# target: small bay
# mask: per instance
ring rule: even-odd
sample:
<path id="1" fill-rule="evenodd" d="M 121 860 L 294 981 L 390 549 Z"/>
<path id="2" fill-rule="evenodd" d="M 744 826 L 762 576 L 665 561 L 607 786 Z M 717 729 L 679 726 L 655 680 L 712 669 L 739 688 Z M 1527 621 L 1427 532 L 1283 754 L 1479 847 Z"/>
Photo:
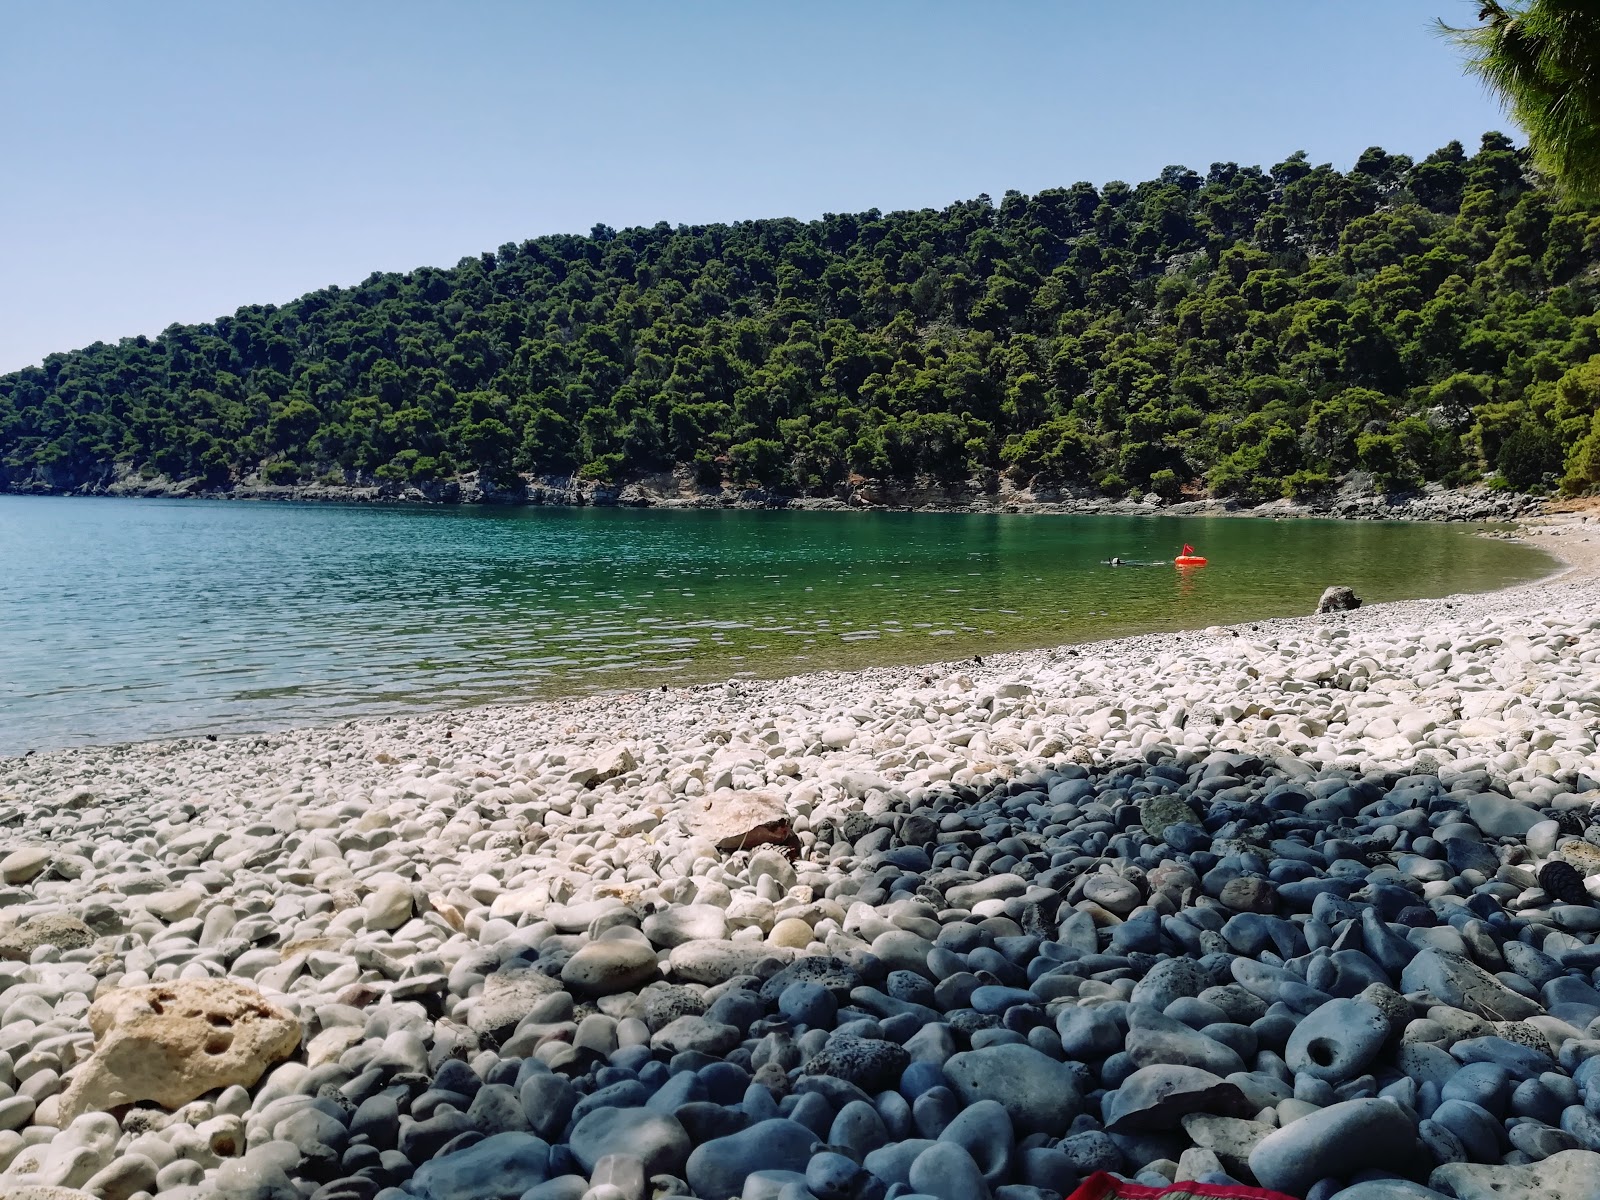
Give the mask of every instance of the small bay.
<path id="1" fill-rule="evenodd" d="M 1555 566 L 1543 552 L 1452 525 L 1218 518 L 529 508 L 428 508 L 0 496 L 0 753 L 207 733 L 224 736 L 303 723 L 611 689 L 961 658 L 1003 650 L 1310 612 L 1325 585 L 1348 584 L 1369 602 L 1492 589 L 1547 574 Z M 1105 559 L 1170 560 L 1186 541 L 1211 560 L 1204 569 L 1104 565 Z"/>

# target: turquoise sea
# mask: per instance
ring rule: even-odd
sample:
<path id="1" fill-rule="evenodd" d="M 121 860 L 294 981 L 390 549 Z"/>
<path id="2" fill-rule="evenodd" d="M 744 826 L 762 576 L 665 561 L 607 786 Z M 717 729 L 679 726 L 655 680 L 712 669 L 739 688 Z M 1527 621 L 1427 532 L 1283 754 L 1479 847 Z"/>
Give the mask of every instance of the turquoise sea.
<path id="1" fill-rule="evenodd" d="M 223 735 L 358 716 L 617 688 L 968 657 L 977 653 L 1311 611 L 1325 585 L 1347 583 L 1369 601 L 1492 589 L 1551 571 L 1547 555 L 1523 545 L 1482 538 L 1464 526 L 1201 518 L 516 508 L 434 508 L 0 496 L 0 753 L 207 733 Z M 1205 569 L 1102 565 L 1105 559 L 1168 560 L 1188 541 L 1211 560 Z"/>

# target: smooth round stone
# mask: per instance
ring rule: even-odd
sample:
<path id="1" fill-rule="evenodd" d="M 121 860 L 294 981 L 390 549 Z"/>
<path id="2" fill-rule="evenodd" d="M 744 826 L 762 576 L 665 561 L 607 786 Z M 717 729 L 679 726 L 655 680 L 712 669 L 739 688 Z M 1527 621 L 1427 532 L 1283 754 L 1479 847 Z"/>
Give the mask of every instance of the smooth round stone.
<path id="1" fill-rule="evenodd" d="M 589 1190 L 589 1181 L 584 1175 L 567 1174 L 555 1177 L 533 1187 L 522 1193 L 520 1200 L 581 1200 Z"/>
<path id="2" fill-rule="evenodd" d="M 1347 1178 L 1363 1169 L 1406 1170 L 1413 1158 L 1417 1130 L 1401 1108 L 1385 1100 L 1363 1099 L 1343 1102 L 1310 1114 L 1264 1137 L 1250 1154 L 1249 1166 L 1264 1188 L 1300 1195 L 1319 1180 L 1328 1177 Z"/>
<path id="3" fill-rule="evenodd" d="M 1419 1138 L 1423 1147 L 1436 1163 L 1466 1161 L 1468 1157 L 1467 1152 L 1459 1138 L 1447 1128 L 1430 1119 L 1420 1121 L 1419 1128 Z"/>
<path id="4" fill-rule="evenodd" d="M 1509 1108 L 1512 1115 L 1530 1117 L 1550 1125 L 1558 1125 L 1565 1105 L 1562 1098 L 1542 1078 L 1524 1081 L 1518 1084 L 1512 1094 Z"/>
<path id="5" fill-rule="evenodd" d="M 1004 1108 L 994 1101 L 981 1100 L 965 1109 L 952 1120 L 939 1135 L 937 1141 L 953 1143 L 964 1148 L 977 1164 L 986 1182 L 993 1187 L 1003 1182 L 1011 1168 L 1014 1150 L 1012 1125 Z"/>
<path id="6" fill-rule="evenodd" d="M 419 1167 L 411 1181 L 411 1189 L 426 1200 L 491 1200 L 523 1191 L 545 1179 L 549 1163 L 549 1146 L 542 1140 L 528 1133 L 506 1132 L 488 1137 L 465 1149 L 433 1158 Z"/>
<path id="7" fill-rule="evenodd" d="M 1402 971 L 1399 990 L 1405 993 L 1422 991 L 1429 992 L 1445 1004 L 1490 1020 L 1521 1020 L 1540 1012 L 1540 1004 L 1506 987 L 1481 967 L 1461 958 L 1430 949 L 1419 952 Z"/>
<path id="8" fill-rule="evenodd" d="M 1192 1066 L 1223 1076 L 1245 1069 L 1245 1064 L 1234 1050 L 1178 1022 L 1157 1014 L 1152 1014 L 1131 1027 L 1125 1042 L 1126 1053 L 1134 1068 L 1158 1064 L 1170 1064 Z"/>
<path id="9" fill-rule="evenodd" d="M 14 885 L 27 883 L 43 872 L 56 855 L 56 851 L 48 847 L 32 846 L 19 849 L 7 854 L 0 862 L 0 880 L 7 884 Z"/>
<path id="10" fill-rule="evenodd" d="M 561 982 L 576 995 L 601 996 L 635 990 L 657 976 L 656 955 L 650 944 L 636 935 L 628 938 L 602 939 L 581 948 L 562 966 Z"/>
<path id="11" fill-rule="evenodd" d="M 747 1176 L 738 1200 L 801 1200 L 809 1194 L 804 1173 L 782 1170 L 758 1169 Z M 598 1200 L 598 1198 L 586 1198 L 586 1200 Z"/>
<path id="12" fill-rule="evenodd" d="M 988 985 L 975 988 L 969 1001 L 970 1006 L 978 1012 L 993 1015 L 998 1015 L 1017 1005 L 1035 1006 L 1039 1004 L 1038 997 L 1026 989 L 1003 986 Z"/>
<path id="13" fill-rule="evenodd" d="M 685 1176 L 694 1192 L 701 1196 L 732 1197 L 742 1193 L 747 1175 L 759 1170 L 777 1170 L 804 1173 L 818 1138 L 814 1131 L 795 1121 L 781 1118 L 761 1122 L 732 1135 L 707 1141 L 689 1155 Z"/>
<path id="14" fill-rule="evenodd" d="M 1064 1053 L 1071 1059 L 1097 1061 L 1122 1049 L 1126 1025 L 1109 1006 L 1087 1008 L 1077 1007 L 1064 1008 L 1057 1017 L 1057 1031 Z"/>
<path id="15" fill-rule="evenodd" d="M 1292 1071 L 1336 1084 L 1347 1082 L 1363 1072 L 1382 1048 L 1390 1029 L 1388 1018 L 1375 1006 L 1354 999 L 1333 999 L 1301 1019 L 1290 1035 L 1285 1048 L 1284 1060 Z"/>
<path id="16" fill-rule="evenodd" d="M 838 1010 L 838 1003 L 828 989 L 816 983 L 801 981 L 790 984 L 779 997 L 778 1006 L 779 1015 L 790 1022 L 813 1028 L 831 1029 Z"/>
<path id="17" fill-rule="evenodd" d="M 861 1165 L 842 1154 L 826 1151 L 813 1156 L 807 1165 L 805 1173 L 805 1186 L 817 1200 L 853 1200 L 867 1173 Z"/>
<path id="18" fill-rule="evenodd" d="M 740 1031 L 734 1026 L 711 1020 L 708 1016 L 685 1015 L 674 1020 L 653 1035 L 650 1042 L 651 1048 L 674 1054 L 689 1051 L 720 1057 L 732 1051 L 741 1041 Z"/>
<path id="19" fill-rule="evenodd" d="M 840 1109 L 829 1130 L 826 1140 L 830 1145 L 844 1149 L 858 1162 L 868 1154 L 888 1143 L 891 1133 L 879 1109 L 863 1101 L 856 1100 L 850 1102 Z M 910 1116 L 908 1109 L 904 1114 L 905 1124 L 909 1128 Z"/>
<path id="20" fill-rule="evenodd" d="M 1440 1200 L 1441 1194 L 1420 1184 L 1401 1179 L 1378 1179 L 1362 1181 L 1334 1193 L 1328 1200 Z"/>
<path id="21" fill-rule="evenodd" d="M 1504 1068 L 1492 1063 L 1474 1063 L 1461 1067 L 1441 1087 L 1441 1098 L 1445 1100 L 1462 1100 L 1482 1108 L 1498 1118 L 1505 1115 L 1511 1075 Z"/>
<path id="22" fill-rule="evenodd" d="M 779 969 L 784 958 L 793 952 L 764 943 L 698 939 L 683 943 L 672 950 L 669 961 L 674 976 L 685 981 L 710 985 L 723 983 L 741 975 L 757 975 L 764 978 Z"/>
<path id="23" fill-rule="evenodd" d="M 893 929 L 879 934 L 871 944 L 871 953 L 892 970 L 908 970 L 932 979 L 932 974 L 927 965 L 928 954 L 933 945 L 930 941 L 907 930 Z"/>
<path id="24" fill-rule="evenodd" d="M 821 1092 L 806 1092 L 799 1095 L 793 1107 L 785 1114 L 787 1119 L 803 1125 L 812 1130 L 819 1139 L 827 1136 L 836 1117 L 836 1108 Z"/>
<path id="25" fill-rule="evenodd" d="M 28 1124 L 36 1109 L 36 1103 L 33 1098 L 25 1095 L 16 1095 L 0 1101 L 0 1130 L 17 1130 Z"/>
<path id="26" fill-rule="evenodd" d="M 1546 1159 L 1557 1153 L 1581 1148 L 1578 1139 L 1570 1133 L 1538 1123 L 1530 1122 L 1512 1126 L 1508 1132 L 1509 1140 L 1513 1148 L 1526 1154 L 1534 1161 Z"/>
<path id="27" fill-rule="evenodd" d="M 1253 1061 L 1259 1049 L 1259 1039 L 1255 1031 L 1248 1026 L 1230 1023 L 1221 1023 L 1206 1026 L 1199 1030 L 1201 1034 L 1227 1047 L 1245 1061 Z"/>
<path id="28" fill-rule="evenodd" d="M 911 1165 L 908 1182 L 913 1191 L 943 1200 L 989 1200 L 990 1191 L 977 1164 L 964 1148 L 953 1143 L 937 1142 L 921 1153 Z"/>
<path id="29" fill-rule="evenodd" d="M 365 1138 L 367 1146 L 376 1146 L 380 1150 L 392 1150 L 400 1137 L 400 1108 L 393 1097 L 380 1092 L 361 1101 L 350 1116 L 350 1138 Z"/>
<path id="30" fill-rule="evenodd" d="M 1462 1038 L 1451 1046 L 1450 1052 L 1453 1057 L 1465 1064 L 1488 1062 L 1503 1067 L 1512 1076 L 1519 1079 L 1536 1077 L 1556 1066 L 1555 1062 L 1543 1051 L 1510 1039 L 1497 1036 Z"/>
<path id="31" fill-rule="evenodd" d="M 937 1139 L 961 1111 L 961 1101 L 949 1087 L 939 1086 L 930 1089 L 918 1096 L 912 1105 L 913 1124 L 918 1135 L 924 1138 Z"/>
<path id="32" fill-rule="evenodd" d="M 914 1102 L 916 1098 L 934 1087 L 947 1086 L 949 1082 L 940 1064 L 928 1061 L 912 1061 L 901 1075 L 898 1092 L 908 1101 Z"/>
<path id="33" fill-rule="evenodd" d="M 1499 1159 L 1504 1132 L 1502 1124 L 1487 1111 L 1477 1105 L 1456 1099 L 1448 1099 L 1441 1102 L 1434 1110 L 1430 1118 L 1434 1123 L 1447 1129 L 1460 1141 L 1470 1159 L 1478 1162 Z"/>
<path id="34" fill-rule="evenodd" d="M 641 924 L 641 930 L 651 942 L 660 947 L 671 948 L 687 942 L 702 939 L 723 939 L 727 933 L 727 914 L 722 908 L 709 904 L 692 904 L 672 907 L 646 917 Z"/>
<path id="35" fill-rule="evenodd" d="M 913 1127 L 913 1116 L 910 1103 L 897 1092 L 886 1091 L 878 1094 L 873 1101 L 874 1107 L 883 1124 L 887 1139 L 891 1141 L 907 1138 L 911 1135 Z"/>
<path id="36" fill-rule="evenodd" d="M 797 949 L 805 949 L 815 938 L 813 928 L 802 919 L 794 917 L 788 917 L 777 920 L 768 936 L 768 941 L 775 946 Z"/>
<path id="37" fill-rule="evenodd" d="M 365 917 L 365 926 L 368 930 L 381 931 L 395 930 L 411 919 L 413 908 L 413 893 L 410 884 L 395 879 L 380 884 L 367 898 L 364 905 Z"/>
<path id="38" fill-rule="evenodd" d="M 911 1138 L 890 1144 L 869 1153 L 862 1162 L 867 1170 L 886 1185 L 909 1186 L 909 1177 L 912 1164 L 921 1153 L 936 1143 L 931 1139 Z"/>
<path id="39" fill-rule="evenodd" d="M 1179 997 L 1161 1009 L 1164 1015 L 1172 1019 L 1177 1020 L 1194 1029 L 1201 1030 L 1210 1025 L 1216 1024 L 1229 1023 L 1229 1015 L 1216 1006 L 1200 1000 L 1196 997 Z"/>
<path id="40" fill-rule="evenodd" d="M 647 1175 L 681 1174 L 690 1150 L 690 1140 L 682 1125 L 675 1117 L 646 1108 L 607 1108 L 601 1107 L 583 1116 L 573 1128 L 569 1141 L 572 1156 L 586 1172 L 592 1172 L 596 1162 L 610 1154 L 630 1154 L 645 1162 Z"/>
<path id="41" fill-rule="evenodd" d="M 1012 1029 L 992 1027 L 975 1029 L 969 1037 L 973 1050 L 978 1050 L 993 1046 L 1016 1044 L 1025 1044 L 1027 1039 Z"/>
<path id="42" fill-rule="evenodd" d="M 534 1132 L 548 1139 L 558 1139 L 572 1112 L 578 1097 L 569 1081 L 564 1077 L 550 1073 L 538 1073 L 527 1078 L 519 1089 L 519 1097 Z"/>
<path id="43" fill-rule="evenodd" d="M 1077 1074 L 1063 1062 L 1058 1062 L 1026 1044 L 993 1046 L 953 1056 L 943 1067 L 954 1091 L 969 1105 L 985 1099 L 995 1100 L 1005 1108 L 1018 1132 L 1060 1136 L 1082 1108 Z"/>

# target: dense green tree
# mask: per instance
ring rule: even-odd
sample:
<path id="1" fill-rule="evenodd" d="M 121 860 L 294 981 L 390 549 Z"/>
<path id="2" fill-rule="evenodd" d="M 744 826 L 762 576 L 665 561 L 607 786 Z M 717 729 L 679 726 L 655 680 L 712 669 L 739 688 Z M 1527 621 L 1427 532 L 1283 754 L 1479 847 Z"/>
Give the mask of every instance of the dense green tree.
<path id="1" fill-rule="evenodd" d="M 579 476 L 615 484 L 671 468 L 697 483 L 825 495 L 851 477 L 1194 496 L 1201 490 L 1253 500 L 1318 494 L 1351 473 L 1389 490 L 1498 474 L 1514 486 L 1600 487 L 1600 215 L 1525 175 L 1525 152 L 1492 133 L 1471 153 L 1456 143 L 1416 160 L 1372 147 L 1345 173 L 1293 153 L 1268 170 L 1228 163 L 1165 169 L 1157 180 L 981 197 L 936 210 L 614 230 L 539 238 L 458 262 L 312 293 L 286 306 L 254 305 L 212 322 L 49 356 L 42 365 L 0 377 L 0 490 L 95 490 L 126 474 L 223 489 L 252 477 L 282 483 L 330 478 L 402 488 L 476 473 L 511 491 L 535 478 Z"/>

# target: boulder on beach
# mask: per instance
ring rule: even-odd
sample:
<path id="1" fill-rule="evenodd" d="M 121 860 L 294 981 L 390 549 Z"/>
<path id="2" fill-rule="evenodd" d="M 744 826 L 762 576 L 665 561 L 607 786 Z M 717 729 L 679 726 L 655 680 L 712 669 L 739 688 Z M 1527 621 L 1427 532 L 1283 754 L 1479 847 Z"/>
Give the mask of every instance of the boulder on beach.
<path id="1" fill-rule="evenodd" d="M 741 791 L 723 787 L 697 803 L 689 818 L 689 825 L 694 834 L 708 838 L 719 850 L 734 851 L 750 849 L 763 844 L 787 844 L 793 836 L 785 803 L 779 794 L 761 791 Z"/>
<path id="2" fill-rule="evenodd" d="M 1318 601 L 1316 611 L 1318 615 L 1355 610 L 1361 607 L 1363 601 L 1350 587 L 1339 585 L 1327 587 Z"/>
<path id="3" fill-rule="evenodd" d="M 97 1000 L 89 1010 L 88 1023 L 95 1037 L 95 1052 L 73 1075 L 59 1106 L 63 1120 L 148 1099 L 174 1109 L 217 1088 L 254 1085 L 271 1065 L 288 1057 L 300 1043 L 301 1025 L 291 1013 L 267 1000 L 258 989 L 227 979 L 185 979 L 115 990 Z"/>

